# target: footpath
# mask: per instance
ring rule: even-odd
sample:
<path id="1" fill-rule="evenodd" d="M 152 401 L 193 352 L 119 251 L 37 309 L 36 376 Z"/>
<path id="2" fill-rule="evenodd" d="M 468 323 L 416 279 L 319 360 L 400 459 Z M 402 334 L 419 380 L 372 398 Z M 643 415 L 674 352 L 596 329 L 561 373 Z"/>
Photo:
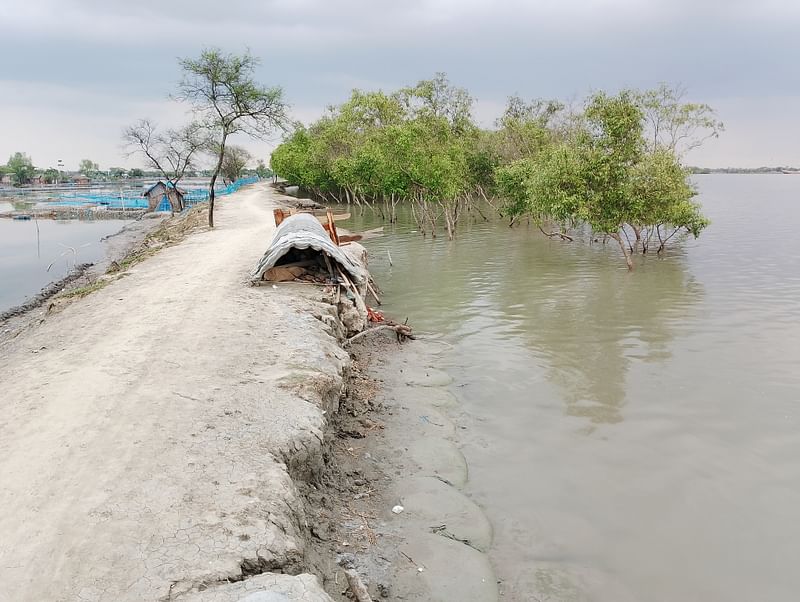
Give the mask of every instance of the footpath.
<path id="1" fill-rule="evenodd" d="M 328 331 L 313 301 L 247 285 L 248 274 L 265 250 L 274 229 L 275 192 L 260 183 L 219 201 L 214 230 L 200 232 L 136 265 L 118 280 L 46 317 L 44 322 L 0 348 L 0 601 L 238 600 L 242 599 L 330 601 L 313 575 L 302 574 L 304 514 L 294 480 L 311 478 L 322 469 L 322 435 L 326 412 L 335 411 L 349 359 Z"/>

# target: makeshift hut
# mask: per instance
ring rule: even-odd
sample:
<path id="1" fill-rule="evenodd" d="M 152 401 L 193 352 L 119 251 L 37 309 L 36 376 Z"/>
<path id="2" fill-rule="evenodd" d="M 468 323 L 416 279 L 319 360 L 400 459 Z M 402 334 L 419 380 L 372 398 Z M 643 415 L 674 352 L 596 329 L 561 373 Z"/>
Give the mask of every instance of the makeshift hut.
<path id="1" fill-rule="evenodd" d="M 145 188 L 143 195 L 148 199 L 148 207 L 149 211 L 165 211 L 180 212 L 184 207 L 184 198 L 186 191 L 176 187 L 170 183 L 166 184 L 161 181 L 159 181 L 154 184 Z"/>
<path id="2" fill-rule="evenodd" d="M 261 259 L 252 275 L 254 280 L 274 280 L 276 275 L 292 268 L 306 269 L 315 266 L 324 266 L 328 272 L 333 271 L 332 276 L 336 277 L 338 272 L 346 276 L 358 286 L 366 283 L 368 276 L 366 268 L 358 259 L 337 245 L 315 216 L 303 212 L 285 218 L 277 228 L 267 250 Z M 273 270 L 273 268 L 284 268 L 284 270 Z"/>

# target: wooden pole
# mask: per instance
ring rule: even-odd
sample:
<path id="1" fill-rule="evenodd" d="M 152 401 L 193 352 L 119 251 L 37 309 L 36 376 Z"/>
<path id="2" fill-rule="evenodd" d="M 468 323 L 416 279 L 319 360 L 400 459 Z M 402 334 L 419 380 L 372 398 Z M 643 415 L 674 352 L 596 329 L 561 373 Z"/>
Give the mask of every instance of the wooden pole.
<path id="1" fill-rule="evenodd" d="M 365 314 L 368 313 L 366 304 L 360 293 L 355 285 L 348 279 L 343 270 L 337 267 L 337 268 L 341 277 L 344 281 L 347 287 L 351 289 L 354 295 L 357 308 Z"/>

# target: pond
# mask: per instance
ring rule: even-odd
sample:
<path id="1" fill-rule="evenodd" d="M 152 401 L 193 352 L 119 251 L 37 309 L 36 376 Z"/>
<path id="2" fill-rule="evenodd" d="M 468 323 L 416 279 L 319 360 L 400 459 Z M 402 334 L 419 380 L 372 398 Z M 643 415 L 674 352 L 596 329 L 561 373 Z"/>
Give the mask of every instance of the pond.
<path id="1" fill-rule="evenodd" d="M 638 258 L 635 271 L 628 273 L 617 245 L 549 240 L 525 223 L 512 229 L 500 220 L 464 222 L 455 241 L 420 237 L 407 215 L 383 237 L 367 242 L 372 273 L 383 288 L 386 312 L 420 330 L 441 333 L 452 345 L 442 366 L 453 376 L 464 430 L 460 441 L 471 472 L 466 491 L 487 513 L 496 531 L 491 555 L 505 600 L 783 601 L 797 598 L 800 583 L 800 321 L 800 177 L 775 175 L 697 175 L 702 207 L 712 223 L 699 239 L 676 245 L 663 257 Z M 343 223 L 354 231 L 379 226 L 382 222 L 368 214 Z"/>
<path id="2" fill-rule="evenodd" d="M 37 293 L 50 282 L 63 278 L 76 264 L 96 262 L 105 255 L 101 239 L 122 229 L 127 220 L 100 220 L 92 221 L 40 219 L 23 220 L 0 219 L 0 312 L 20 304 Z"/>

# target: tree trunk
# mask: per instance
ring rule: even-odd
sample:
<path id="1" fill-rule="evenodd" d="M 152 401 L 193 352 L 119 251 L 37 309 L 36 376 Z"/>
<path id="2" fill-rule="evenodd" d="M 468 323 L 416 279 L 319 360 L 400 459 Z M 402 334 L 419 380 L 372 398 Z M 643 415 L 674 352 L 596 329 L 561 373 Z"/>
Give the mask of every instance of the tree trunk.
<path id="1" fill-rule="evenodd" d="M 219 151 L 219 158 L 211 179 L 209 189 L 209 200 L 208 223 L 210 228 L 214 228 L 214 217 L 215 191 L 215 184 L 221 169 L 224 158 L 225 147 L 227 138 L 227 134 L 223 134 L 223 135 Z"/>
<path id="2" fill-rule="evenodd" d="M 631 225 L 632 228 L 635 234 L 634 252 L 638 252 L 639 246 L 642 242 L 641 227 L 635 225 Z"/>
<path id="3" fill-rule="evenodd" d="M 453 215 L 450 208 L 445 204 L 441 203 L 443 208 L 443 212 L 448 240 L 453 240 L 454 236 L 454 228 Z"/>
<path id="4" fill-rule="evenodd" d="M 628 269 L 633 271 L 634 267 L 628 244 L 627 246 L 618 233 L 610 233 L 609 235 L 617 241 L 624 255 Z"/>

